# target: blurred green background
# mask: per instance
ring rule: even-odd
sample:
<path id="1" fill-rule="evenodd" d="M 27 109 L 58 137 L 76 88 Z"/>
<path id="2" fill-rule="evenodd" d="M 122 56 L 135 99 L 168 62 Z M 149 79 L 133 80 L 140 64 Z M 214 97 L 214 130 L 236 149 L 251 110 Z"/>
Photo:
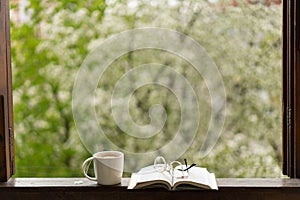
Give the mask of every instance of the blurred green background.
<path id="1" fill-rule="evenodd" d="M 134 120 L 139 124 L 149 124 L 148 109 L 154 104 L 158 103 L 164 106 L 169 116 L 165 126 L 158 136 L 145 141 L 139 141 L 123 135 L 111 116 L 110 99 L 115 84 L 122 75 L 134 67 L 149 62 L 165 64 L 172 67 L 186 78 L 196 90 L 201 112 L 201 121 L 197 135 L 189 150 L 182 156 L 215 173 L 217 177 L 281 177 L 281 28 L 282 14 L 280 1 L 186 0 L 88 0 L 84 1 L 74 0 L 11 0 L 11 35 L 13 74 L 15 135 L 16 177 L 81 177 L 81 162 L 90 155 L 81 143 L 74 124 L 71 105 L 72 101 L 72 90 L 77 71 L 87 54 L 109 37 L 119 32 L 135 28 L 150 27 L 161 27 L 177 30 L 193 38 L 202 45 L 218 67 L 222 76 L 226 91 L 226 119 L 221 137 L 213 150 L 204 158 L 198 158 L 198 152 L 208 127 L 210 116 L 210 96 L 204 80 L 198 75 L 190 64 L 167 52 L 156 50 L 134 51 L 123 56 L 112 64 L 94 94 L 99 103 L 96 107 L 99 123 L 108 136 L 116 145 L 130 151 L 143 152 L 154 149 L 170 140 L 176 132 L 180 119 L 180 108 L 175 96 L 163 87 L 148 85 L 137 90 L 130 101 L 130 112 Z"/>

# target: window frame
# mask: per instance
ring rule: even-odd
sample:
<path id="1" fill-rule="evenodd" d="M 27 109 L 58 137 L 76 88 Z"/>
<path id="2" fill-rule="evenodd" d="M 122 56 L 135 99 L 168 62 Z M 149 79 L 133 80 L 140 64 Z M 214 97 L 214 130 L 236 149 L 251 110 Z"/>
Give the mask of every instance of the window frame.
<path id="1" fill-rule="evenodd" d="M 300 26 L 296 24 L 300 24 L 300 2 L 295 0 L 282 0 L 283 8 L 282 56 L 282 142 L 283 174 L 287 175 L 292 178 L 300 178 L 300 124 L 296 124 L 300 119 Z M 14 174 L 15 169 L 14 158 L 14 141 L 13 118 L 12 89 L 11 52 L 10 54 L 10 39 L 9 0 L 0 0 L 0 182 L 8 181 L 10 177 Z"/>
<path id="2" fill-rule="evenodd" d="M 0 0 L 0 181 L 6 181 L 15 173 L 14 150 L 14 143 L 13 114 L 12 91 L 11 53 L 10 50 L 10 31 L 9 4 L 8 0 Z"/>
<path id="3" fill-rule="evenodd" d="M 282 146 L 283 168 L 283 174 L 287 175 L 291 178 L 300 178 L 300 128 L 299 124 L 300 116 L 300 34 L 300 25 L 296 25 L 300 23 L 300 2 L 296 0 L 283 0 L 283 21 L 282 44 Z"/>

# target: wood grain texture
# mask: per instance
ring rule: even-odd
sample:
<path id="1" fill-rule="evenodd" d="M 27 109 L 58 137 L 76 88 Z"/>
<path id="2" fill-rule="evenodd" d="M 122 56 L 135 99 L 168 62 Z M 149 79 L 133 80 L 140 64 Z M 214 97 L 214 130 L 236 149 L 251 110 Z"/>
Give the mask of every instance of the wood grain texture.
<path id="1" fill-rule="evenodd" d="M 6 0 L 5 16 L 6 16 L 5 24 L 6 44 L 6 56 L 7 76 L 7 106 L 8 104 L 7 112 L 8 118 L 9 138 L 9 145 L 8 149 L 9 153 L 9 160 L 10 164 L 9 171 L 9 177 L 15 174 L 15 166 L 14 145 L 14 129 L 13 108 L 13 98 L 12 77 L 12 73 L 11 58 L 11 54 L 10 33 L 10 9 L 9 2 L 10 1 Z"/>
<path id="2" fill-rule="evenodd" d="M 294 24 L 294 85 L 295 83 L 294 90 L 294 105 L 295 103 L 294 110 L 294 157 L 295 161 L 294 163 L 295 175 L 294 177 L 300 178 L 300 51 L 300 24 L 299 26 L 300 20 L 300 1 L 298 0 L 299 1 L 295 1 L 294 10 L 295 15 Z"/>
<path id="3" fill-rule="evenodd" d="M 79 178 L 13 178 L 7 182 L 0 183 L 0 191 L 4 188 L 16 188 L 21 187 L 25 188 L 44 187 L 87 187 L 108 188 L 126 188 L 130 179 L 128 178 L 123 178 L 121 183 L 119 185 L 111 186 L 103 186 L 96 184 L 96 182 L 89 180 L 85 178 L 77 177 Z M 217 181 L 219 187 L 224 188 L 231 188 L 235 187 L 242 188 L 242 187 L 249 188 L 251 187 L 256 188 L 300 188 L 300 179 L 278 178 L 218 178 Z M 81 184 L 75 184 L 80 180 Z"/>
<path id="4" fill-rule="evenodd" d="M 288 5 L 287 1 L 283 1 L 283 7 L 282 12 L 283 10 L 282 21 L 283 26 L 282 35 L 282 170 L 283 174 L 287 175 L 288 173 L 288 135 L 287 135 L 289 131 L 288 128 L 289 128 L 288 123 L 288 88 L 288 67 L 287 69 L 288 63 L 288 19 L 287 15 L 288 11 Z"/>
<path id="5" fill-rule="evenodd" d="M 0 181 L 7 181 L 11 176 L 14 172 L 14 156 L 13 133 L 13 114 L 12 95 L 11 62 L 10 38 L 9 13 L 9 5 L 8 0 L 0 0 L 1 5 L 0 6 L 0 95 L 2 100 L 1 103 L 1 112 L 0 122 L 1 126 L 0 135 Z"/>
<path id="6" fill-rule="evenodd" d="M 8 145 L 7 147 L 8 141 L 7 134 L 8 126 L 7 103 L 6 98 L 7 100 L 7 63 L 6 40 L 6 11 L 5 13 L 6 5 L 6 0 L 0 0 L 1 1 L 0 12 L 0 95 L 2 100 L 1 101 L 1 113 L 0 122 L 1 126 L 0 135 L 0 168 L 1 166 L 0 173 L 0 181 L 5 181 L 8 179 L 9 175 L 8 170 L 9 170 L 8 165 L 8 156 L 7 151 Z"/>
<path id="7" fill-rule="evenodd" d="M 0 183 L 0 196 L 1 200 L 10 199 L 8 200 L 19 199 L 49 199 L 53 200 L 60 199 L 103 199 L 107 200 L 130 199 L 139 199 L 146 200 L 153 199 L 157 200 L 162 199 L 188 199 L 186 200 L 203 199 L 207 200 L 216 199 L 220 200 L 224 199 L 228 199 L 232 200 L 237 199 L 263 199 L 281 200 L 290 199 L 300 199 L 300 179 L 237 179 L 233 178 L 227 179 L 217 179 L 219 190 L 217 191 L 204 190 L 190 191 L 168 191 L 164 189 L 130 190 L 126 189 L 129 179 L 123 179 L 121 185 L 111 186 L 101 186 L 84 178 L 15 178 L 6 183 Z M 82 184 L 75 184 L 82 180 Z"/>
<path id="8" fill-rule="evenodd" d="M 293 39 L 294 32 L 293 31 L 294 15 L 293 11 L 294 5 L 293 7 L 294 0 L 290 1 L 286 0 L 283 3 L 283 13 L 287 13 L 283 18 L 283 29 L 284 27 L 283 34 L 283 67 L 282 65 L 283 73 L 283 107 L 283 162 L 284 166 L 283 169 L 283 173 L 291 177 L 295 176 L 294 175 L 294 171 L 293 142 L 293 135 L 294 127 L 292 117 L 293 119 L 293 114 L 292 110 L 294 105 L 294 101 L 293 97 L 294 93 L 293 86 L 294 88 L 294 77 L 291 75 L 294 73 L 293 64 L 293 60 L 294 56 L 293 51 L 294 44 Z"/>
<path id="9" fill-rule="evenodd" d="M 282 125 L 283 163 L 283 174 L 285 174 L 292 178 L 300 178 L 300 24 L 300 1 L 292 0 L 283 0 L 283 30 L 282 43 L 283 47 L 282 60 L 282 79 L 283 83 L 282 86 L 283 90 L 282 97 L 283 98 L 282 105 L 283 110 L 282 117 Z"/>

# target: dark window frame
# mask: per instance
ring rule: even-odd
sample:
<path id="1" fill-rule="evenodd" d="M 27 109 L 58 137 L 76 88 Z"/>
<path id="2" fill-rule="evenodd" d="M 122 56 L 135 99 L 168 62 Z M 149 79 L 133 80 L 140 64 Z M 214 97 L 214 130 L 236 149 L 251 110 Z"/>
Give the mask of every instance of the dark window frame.
<path id="1" fill-rule="evenodd" d="M 300 178 L 300 120 L 300 50 L 300 2 L 296 0 L 283 0 L 283 17 L 282 54 L 282 121 L 282 138 L 283 174 L 287 175 L 292 178 Z"/>
<path id="2" fill-rule="evenodd" d="M 0 181 L 6 181 L 13 175 L 15 171 L 14 156 L 14 145 L 13 114 L 12 93 L 11 64 L 10 41 L 10 31 L 9 4 L 8 0 L 0 0 Z"/>
<path id="3" fill-rule="evenodd" d="M 300 178 L 300 106 L 300 26 L 295 26 L 300 23 L 300 1 L 294 0 L 283 0 L 283 26 L 282 45 L 283 49 L 282 60 L 282 117 L 283 121 L 282 125 L 283 169 L 283 174 L 285 174 L 292 178 Z M 14 174 L 15 169 L 14 158 L 14 149 L 13 118 L 11 66 L 10 42 L 9 9 L 9 0 L 0 0 L 0 182 L 8 181 L 10 177 Z"/>

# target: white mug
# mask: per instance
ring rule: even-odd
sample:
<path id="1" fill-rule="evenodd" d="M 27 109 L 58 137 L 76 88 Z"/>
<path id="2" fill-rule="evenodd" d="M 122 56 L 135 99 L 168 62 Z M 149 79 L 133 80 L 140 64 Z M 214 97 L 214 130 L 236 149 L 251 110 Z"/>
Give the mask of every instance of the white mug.
<path id="1" fill-rule="evenodd" d="M 112 185 L 119 184 L 121 181 L 122 176 L 123 172 L 124 160 L 124 155 L 122 152 L 116 151 L 104 151 L 93 154 L 93 156 L 85 160 L 82 165 L 82 169 L 84 174 L 89 180 L 96 181 L 99 183 L 97 184 L 106 185 Z M 90 177 L 87 173 L 88 168 L 91 161 L 93 161 L 94 165 L 94 167 L 95 177 Z"/>

